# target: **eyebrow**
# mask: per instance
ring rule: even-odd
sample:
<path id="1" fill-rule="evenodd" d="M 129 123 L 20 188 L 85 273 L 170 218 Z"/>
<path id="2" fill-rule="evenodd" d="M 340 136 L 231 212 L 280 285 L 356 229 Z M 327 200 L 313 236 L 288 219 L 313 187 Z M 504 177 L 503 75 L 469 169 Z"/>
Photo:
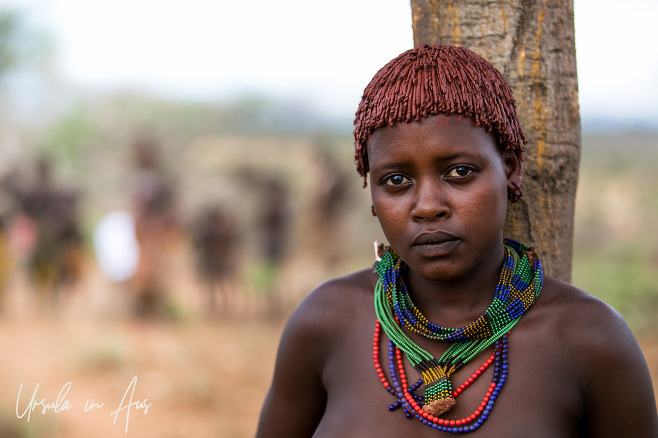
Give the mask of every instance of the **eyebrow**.
<path id="1" fill-rule="evenodd" d="M 386 171 L 399 169 L 408 166 L 408 162 L 392 162 L 390 163 L 386 163 L 382 165 L 378 166 L 371 166 L 371 173 L 372 171 L 373 170 L 382 171 Z"/>
<path id="2" fill-rule="evenodd" d="M 453 161 L 455 160 L 467 158 L 477 158 L 481 157 L 481 154 L 477 154 L 461 151 L 448 155 L 439 157 L 436 161 L 443 162 Z M 371 171 L 375 169 L 379 171 L 383 171 L 394 170 L 398 169 L 403 168 L 409 165 L 409 161 L 394 161 L 396 162 L 385 163 L 381 165 L 377 166 L 371 166 Z"/>
<path id="3" fill-rule="evenodd" d="M 477 158 L 481 157 L 481 153 L 472 153 L 461 151 L 449 155 L 440 157 L 438 161 L 452 161 L 456 159 L 465 158 Z"/>

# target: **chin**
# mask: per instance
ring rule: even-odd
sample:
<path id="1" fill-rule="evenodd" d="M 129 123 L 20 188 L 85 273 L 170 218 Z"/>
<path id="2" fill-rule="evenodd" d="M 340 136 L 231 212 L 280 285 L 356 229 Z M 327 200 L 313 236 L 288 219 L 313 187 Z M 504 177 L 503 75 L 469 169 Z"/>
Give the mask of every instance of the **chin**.
<path id="1" fill-rule="evenodd" d="M 428 281 L 441 282 L 449 282 L 457 280 L 464 276 L 469 270 L 460 267 L 449 261 L 439 261 L 441 262 L 427 263 L 423 263 L 423 266 L 418 266 L 418 264 L 414 262 L 413 266 L 408 264 L 410 270 L 412 270 L 417 275 Z"/>

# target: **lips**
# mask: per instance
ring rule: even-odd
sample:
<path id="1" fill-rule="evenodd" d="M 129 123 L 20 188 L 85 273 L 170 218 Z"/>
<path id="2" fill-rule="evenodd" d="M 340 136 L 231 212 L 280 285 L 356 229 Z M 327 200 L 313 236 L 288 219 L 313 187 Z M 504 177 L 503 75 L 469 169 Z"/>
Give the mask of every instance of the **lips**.
<path id="1" fill-rule="evenodd" d="M 427 232 L 416 237 L 412 244 L 415 249 L 421 256 L 428 257 L 444 257 L 449 255 L 456 246 L 460 243 L 459 239 L 452 235 L 444 232 Z"/>
<path id="2" fill-rule="evenodd" d="M 416 237 L 412 244 L 415 246 L 430 245 L 443 244 L 452 241 L 458 240 L 457 238 L 447 233 L 443 232 L 427 232 L 429 233 L 424 233 Z"/>

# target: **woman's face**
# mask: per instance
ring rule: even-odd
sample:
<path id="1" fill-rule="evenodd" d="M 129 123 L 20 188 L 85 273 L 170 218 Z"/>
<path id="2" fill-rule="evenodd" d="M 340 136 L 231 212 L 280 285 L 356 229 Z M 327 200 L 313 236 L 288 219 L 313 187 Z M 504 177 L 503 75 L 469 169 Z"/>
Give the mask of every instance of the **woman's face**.
<path id="1" fill-rule="evenodd" d="M 475 126 L 469 117 L 438 115 L 425 118 L 418 122 L 397 124 L 393 126 L 377 129 L 368 139 L 368 157 L 370 168 L 370 185 L 374 208 L 388 242 L 416 274 L 433 281 L 450 281 L 458 279 L 471 272 L 482 263 L 493 258 L 499 262 L 502 255 L 502 232 L 506 216 L 508 201 L 507 193 L 512 181 L 521 183 L 522 167 L 515 154 L 509 150 L 501 153 L 492 135 L 483 128 Z"/>

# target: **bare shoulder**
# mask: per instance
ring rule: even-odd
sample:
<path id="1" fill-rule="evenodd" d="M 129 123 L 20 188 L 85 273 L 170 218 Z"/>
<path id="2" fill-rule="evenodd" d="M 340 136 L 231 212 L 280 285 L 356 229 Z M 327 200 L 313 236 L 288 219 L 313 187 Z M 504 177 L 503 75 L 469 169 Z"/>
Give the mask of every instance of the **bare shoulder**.
<path id="1" fill-rule="evenodd" d="M 542 292 L 532 311 L 527 314 L 541 327 L 550 330 L 552 336 L 559 337 L 563 346 L 581 352 L 586 351 L 590 353 L 589 358 L 594 359 L 611 352 L 611 350 L 632 352 L 636 356 L 639 348 L 632 332 L 627 323 L 619 312 L 603 301 L 587 292 L 565 282 L 547 276 Z"/>
<path id="2" fill-rule="evenodd" d="M 556 333 L 571 332 L 578 332 L 578 338 L 588 343 L 604 343 L 608 344 L 616 339 L 624 341 L 633 336 L 628 325 L 620 313 L 600 299 L 568 283 L 552 278 L 547 276 L 539 299 L 536 304 L 538 310 L 542 316 L 550 316 L 554 323 L 554 328 L 559 329 Z"/>
<path id="3" fill-rule="evenodd" d="M 374 287 L 378 278 L 371 267 L 348 275 L 330 280 L 318 286 L 307 295 L 290 317 L 284 332 L 284 337 L 297 334 L 305 339 L 306 343 L 310 342 L 314 343 L 319 342 L 326 348 L 331 346 L 333 340 L 341 338 L 341 330 L 350 330 L 350 324 L 372 308 Z"/>
<path id="4" fill-rule="evenodd" d="M 621 314 L 605 302 L 570 284 L 551 278 L 546 278 L 542 292 L 534 307 L 528 313 L 531 330 L 541 333 L 547 344 L 564 353 L 564 357 L 568 358 L 570 369 L 577 375 L 583 388 L 588 387 L 597 376 L 607 376 L 610 370 L 624 370 L 639 377 L 643 384 L 650 384 L 648 369 L 643 353 L 631 329 Z"/>
<path id="5" fill-rule="evenodd" d="M 307 307 L 312 307 L 319 305 L 323 305 L 333 304 L 337 301 L 339 302 L 346 299 L 351 301 L 369 296 L 371 297 L 377 280 L 377 276 L 372 268 L 367 268 L 342 277 L 335 278 L 321 284 L 309 293 L 309 294 L 302 302 L 298 310 L 306 311 Z"/>
<path id="6" fill-rule="evenodd" d="M 556 366 L 563 370 L 562 378 L 571 380 L 577 385 L 583 403 L 582 422 L 590 436 L 611 437 L 623 436 L 646 437 L 658 436 L 658 418 L 652 381 L 644 355 L 628 324 L 616 310 L 601 300 L 567 283 L 547 277 L 540 297 L 527 315 L 529 324 L 524 333 L 526 341 L 532 337 L 535 343 L 541 337 L 544 353 L 552 357 Z M 626 418 L 622 426 L 615 418 Z"/>
<path id="7" fill-rule="evenodd" d="M 261 438 L 273 436 L 300 437 L 312 436 L 323 415 L 328 395 L 323 376 L 326 364 L 333 357 L 337 347 L 350 335 L 351 325 L 369 311 L 373 314 L 373 291 L 376 279 L 373 269 L 361 271 L 329 281 L 319 286 L 309 293 L 288 320 L 280 341 L 272 383 L 262 410 L 257 436 Z M 296 413 L 293 420 L 290 416 L 291 412 Z"/>
<path id="8" fill-rule="evenodd" d="M 612 437 L 623 436 L 646 437 L 658 435 L 658 419 L 652 382 L 644 355 L 628 324 L 618 312 L 603 301 L 580 289 L 564 282 L 546 277 L 539 299 L 522 319 L 518 327 L 520 340 L 527 346 L 529 354 L 537 354 L 549 369 L 556 370 L 563 381 L 570 382 L 572 388 L 576 389 L 582 404 L 581 421 L 589 436 Z M 621 426 L 616 418 L 627 418 Z"/>

